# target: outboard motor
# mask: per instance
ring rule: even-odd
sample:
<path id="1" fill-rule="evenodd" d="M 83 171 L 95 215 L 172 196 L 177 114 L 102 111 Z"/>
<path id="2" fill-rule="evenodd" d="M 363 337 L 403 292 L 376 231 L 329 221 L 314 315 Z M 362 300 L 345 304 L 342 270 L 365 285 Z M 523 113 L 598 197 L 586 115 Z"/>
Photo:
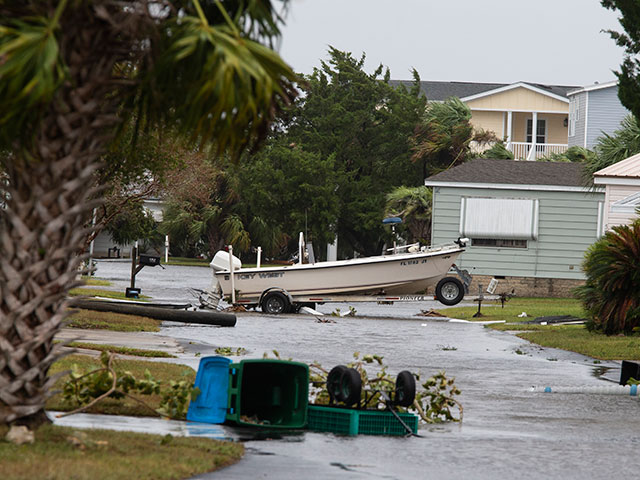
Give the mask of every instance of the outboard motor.
<path id="1" fill-rule="evenodd" d="M 200 298 L 201 305 L 206 308 L 219 309 L 219 304 L 223 297 L 223 291 L 215 275 L 215 272 L 222 271 L 230 271 L 229 264 L 229 252 L 221 250 L 217 252 L 210 263 L 210 266 L 214 271 L 212 284 L 209 290 L 203 292 Z M 237 270 L 242 267 L 242 263 L 240 259 L 232 255 L 233 270 Z"/>

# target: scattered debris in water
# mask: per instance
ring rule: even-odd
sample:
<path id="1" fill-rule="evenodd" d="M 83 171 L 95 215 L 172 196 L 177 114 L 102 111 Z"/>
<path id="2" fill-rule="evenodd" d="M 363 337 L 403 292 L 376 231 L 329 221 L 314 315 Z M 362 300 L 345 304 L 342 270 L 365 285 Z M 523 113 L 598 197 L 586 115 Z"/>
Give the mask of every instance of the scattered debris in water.
<path id="1" fill-rule="evenodd" d="M 244 306 L 240 305 L 233 305 L 224 309 L 225 312 L 247 312 L 247 310 Z"/>
<path id="2" fill-rule="evenodd" d="M 417 314 L 415 315 L 417 316 L 432 317 L 439 317 L 446 318 L 446 315 L 445 315 L 435 310 L 432 309 L 428 310 L 421 310 L 421 312 Z"/>

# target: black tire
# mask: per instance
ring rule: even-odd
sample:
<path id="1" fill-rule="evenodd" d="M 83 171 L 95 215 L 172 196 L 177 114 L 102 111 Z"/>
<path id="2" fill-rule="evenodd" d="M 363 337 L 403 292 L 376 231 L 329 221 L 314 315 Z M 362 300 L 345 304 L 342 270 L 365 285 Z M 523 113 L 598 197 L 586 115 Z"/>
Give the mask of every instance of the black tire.
<path id="1" fill-rule="evenodd" d="M 435 291 L 436 298 L 443 304 L 449 306 L 458 304 L 464 298 L 464 287 L 461 281 L 454 277 L 445 277 L 438 282 Z"/>
<path id="2" fill-rule="evenodd" d="M 411 372 L 405 370 L 400 372 L 396 378 L 396 382 L 394 400 L 394 404 L 404 407 L 408 407 L 412 405 L 414 401 L 416 392 L 416 385 L 415 378 Z"/>
<path id="3" fill-rule="evenodd" d="M 289 301 L 283 293 L 275 291 L 277 292 L 271 292 L 266 294 L 263 299 L 261 303 L 262 312 L 269 314 L 278 314 L 287 313 L 290 307 Z"/>
<path id="4" fill-rule="evenodd" d="M 326 385 L 330 400 L 331 404 L 337 401 L 340 396 L 342 378 L 346 370 L 349 368 L 343 365 L 339 365 L 332 368 L 327 377 Z"/>
<path id="5" fill-rule="evenodd" d="M 327 388 L 331 401 L 341 402 L 348 406 L 351 406 L 359 402 L 362 388 L 362 381 L 360 375 L 357 370 L 340 365 L 333 368 L 329 373 L 327 380 Z"/>

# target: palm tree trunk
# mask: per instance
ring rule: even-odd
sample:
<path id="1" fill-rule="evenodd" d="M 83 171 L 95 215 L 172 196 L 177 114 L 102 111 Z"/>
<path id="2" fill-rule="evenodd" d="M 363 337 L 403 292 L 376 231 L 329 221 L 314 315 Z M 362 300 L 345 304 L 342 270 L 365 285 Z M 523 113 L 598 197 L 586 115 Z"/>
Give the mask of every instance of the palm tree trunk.
<path id="1" fill-rule="evenodd" d="M 77 284 L 76 276 L 84 257 L 81 253 L 89 231 L 86 227 L 90 211 L 101 202 L 94 178 L 107 141 L 111 140 L 116 121 L 116 105 L 108 98 L 114 87 L 110 81 L 117 56 L 104 49 L 119 44 L 104 22 L 79 10 L 64 28 L 78 30 L 64 37 L 73 40 L 60 46 L 69 68 L 69 81 L 63 86 L 38 127 L 38 134 L 32 148 L 15 151 L 2 160 L 8 179 L 6 206 L 0 215 L 0 424 L 17 423 L 35 427 L 46 421 L 44 406 L 55 378 L 47 376 L 50 366 L 61 354 L 61 348 L 52 342 L 67 314 L 67 292 Z"/>

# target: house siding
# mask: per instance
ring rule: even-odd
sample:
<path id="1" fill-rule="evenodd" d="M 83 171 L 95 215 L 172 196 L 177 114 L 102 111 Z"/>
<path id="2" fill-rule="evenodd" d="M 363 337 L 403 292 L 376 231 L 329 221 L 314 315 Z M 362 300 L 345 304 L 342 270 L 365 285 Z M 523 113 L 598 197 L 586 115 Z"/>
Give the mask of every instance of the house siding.
<path id="1" fill-rule="evenodd" d="M 472 111 L 471 123 L 476 131 L 481 130 L 490 131 L 494 132 L 497 137 L 501 139 L 503 138 L 503 124 L 506 129 L 503 112 L 483 111 Z"/>
<path id="2" fill-rule="evenodd" d="M 579 280 L 585 279 L 580 267 L 585 250 L 597 239 L 598 203 L 604 201 L 604 193 L 578 192 L 537 191 L 501 190 L 448 187 L 435 187 L 433 211 L 433 244 L 448 243 L 460 235 L 460 205 L 462 197 L 515 198 L 538 199 L 539 205 L 538 239 L 528 241 L 527 249 L 511 248 L 477 247 L 469 246 L 457 263 L 460 267 L 468 270 L 473 275 L 478 275 Z"/>
<path id="3" fill-rule="evenodd" d="M 612 206 L 614 203 L 624 199 L 640 191 L 640 187 L 636 186 L 614 185 L 606 185 L 606 209 L 604 223 L 605 221 L 605 229 L 610 230 L 613 226 L 620 225 L 628 225 L 639 216 L 634 212 L 628 212 L 612 211 Z"/>
<path id="4" fill-rule="evenodd" d="M 538 111 L 564 113 L 568 112 L 568 103 L 546 95 L 532 91 L 523 87 L 519 87 L 508 91 L 488 95 L 484 97 L 466 101 L 465 102 L 472 110 L 477 109 L 481 109 L 505 111 Z"/>
<path id="5" fill-rule="evenodd" d="M 596 143 L 598 139 L 604 133 L 611 134 L 616 130 L 620 128 L 620 123 L 629 113 L 627 109 L 619 102 L 617 85 L 611 87 L 587 92 L 589 96 L 588 109 L 589 120 L 587 126 L 587 148 L 591 149 Z"/>
<path id="6" fill-rule="evenodd" d="M 577 119 L 575 129 L 575 134 L 571 136 L 568 136 L 568 147 L 576 146 L 585 147 L 585 134 L 586 112 L 587 91 L 573 95 L 571 98 L 577 103 Z"/>

